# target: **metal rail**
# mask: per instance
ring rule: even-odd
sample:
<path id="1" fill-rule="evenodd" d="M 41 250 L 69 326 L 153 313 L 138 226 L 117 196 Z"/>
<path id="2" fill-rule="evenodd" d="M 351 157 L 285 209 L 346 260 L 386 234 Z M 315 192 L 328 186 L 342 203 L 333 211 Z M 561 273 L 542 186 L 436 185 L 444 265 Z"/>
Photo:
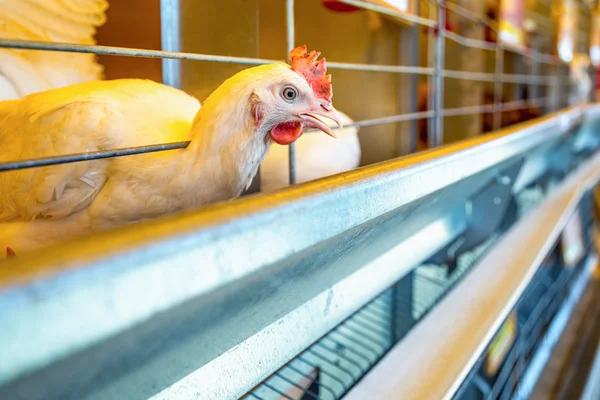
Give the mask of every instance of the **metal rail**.
<path id="1" fill-rule="evenodd" d="M 141 146 L 93 152 L 40 158 L 36 159 L 8 161 L 0 163 L 0 172 L 53 165 L 107 158 L 126 156 L 147 153 L 180 149 L 187 147 L 190 141 Z M 427 111 L 425 112 L 409 113 L 399 114 L 391 116 L 359 121 L 352 123 L 346 124 L 344 128 L 355 127 L 364 127 L 371 126 L 423 119 L 432 117 L 436 113 L 433 111 Z M 450 108 L 441 110 L 442 116 L 446 117 L 490 112 L 494 111 L 494 105 L 482 105 L 476 106 Z M 521 101 L 501 103 L 499 108 L 503 111 L 522 109 L 534 105 L 542 105 L 548 100 L 543 98 L 526 101 Z M 339 130 L 340 128 L 336 126 L 332 130 Z M 314 130 L 307 130 L 308 133 Z"/>
<path id="2" fill-rule="evenodd" d="M 63 398 L 69 387 L 90 385 L 98 371 L 116 375 L 109 386 L 123 395 L 143 387 L 148 398 L 186 398 L 202 392 L 205 398 L 228 398 L 239 396 L 273 372 L 271 366 L 285 363 L 433 252 L 453 240 L 464 228 L 464 200 L 497 174 L 499 166 L 570 135 L 583 117 L 599 119 L 600 108 L 573 108 L 515 128 L 291 188 L 277 194 L 252 196 L 183 215 L 72 241 L 13 259 L 0 269 L 0 326 L 0 339 L 5 349 L 0 364 L 0 397 L 17 388 L 29 372 L 38 386 L 52 380 L 44 399 Z M 140 362 L 149 347 L 153 349 L 153 359 Z M 258 351 L 266 342 L 273 346 L 273 352 Z M 62 365 L 59 369 L 43 369 L 58 362 Z M 132 386 L 128 378 L 147 383 Z M 86 368 L 76 361 L 84 357 Z M 211 343 L 208 349 L 199 343 Z"/>
<path id="3" fill-rule="evenodd" d="M 286 18 L 287 40 L 287 51 L 288 53 L 295 48 L 295 28 L 294 7 L 295 3 L 294 0 L 286 0 Z M 289 169 L 289 184 L 295 184 L 296 180 L 295 175 L 296 175 L 295 166 L 295 144 L 291 143 L 289 146 L 289 153 L 288 157 Z"/>
<path id="4" fill-rule="evenodd" d="M 367 393 L 370 398 L 386 399 L 397 398 L 426 399 L 450 399 L 454 394 L 521 295 L 577 206 L 583 194 L 600 181 L 600 154 L 597 154 L 587 161 L 539 206 L 517 223 L 479 263 L 473 271 L 400 343 L 346 396 L 346 400 L 363 399 Z M 430 380 L 423 384 L 422 376 L 435 376 L 436 380 Z M 399 379 L 387 379 L 391 369 Z"/>

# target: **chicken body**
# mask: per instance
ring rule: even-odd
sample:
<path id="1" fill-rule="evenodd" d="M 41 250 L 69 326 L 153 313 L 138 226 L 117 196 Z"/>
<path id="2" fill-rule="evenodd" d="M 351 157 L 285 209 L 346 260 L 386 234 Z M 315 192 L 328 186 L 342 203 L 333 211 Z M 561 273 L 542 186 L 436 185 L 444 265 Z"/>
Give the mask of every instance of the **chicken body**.
<path id="1" fill-rule="evenodd" d="M 183 207 L 194 201 L 201 203 L 210 201 L 184 195 L 194 183 L 190 178 L 189 171 L 193 164 L 173 162 L 173 158 L 186 155 L 187 149 L 102 160 L 97 160 L 0 173 L 0 222 L 4 222 L 0 237 L 7 236 L 5 244 L 20 248 L 51 241 L 53 237 L 75 236 L 90 230 L 108 228 L 116 224 L 150 217 Z M 80 153 L 151 144 L 191 140 L 191 123 L 201 104 L 197 100 L 181 91 L 149 81 L 135 80 L 116 80 L 91 82 L 34 94 L 21 99 L 0 103 L 0 145 L 4 150 L 0 155 L 0 161 L 30 159 L 45 156 Z M 213 191 L 198 191 L 212 197 L 225 197 Z M 54 220 L 29 222 L 41 218 Z"/>
<path id="2" fill-rule="evenodd" d="M 190 140 L 192 119 L 201 106 L 197 100 L 181 91 L 151 81 L 137 80 L 116 80 L 91 82 L 34 94 L 19 100 L 0 103 L 0 143 L 4 150 L 0 155 L 0 160 L 30 159 L 50 155 L 83 153 L 149 144 Z M 172 154 L 154 153 L 108 160 L 99 160 L 0 173 L 0 222 L 17 218 L 30 220 L 42 217 L 61 218 L 88 206 L 92 202 L 109 177 L 120 181 L 135 180 L 148 181 L 151 188 L 156 171 Z M 170 168 L 162 171 L 161 177 L 172 180 L 178 163 L 171 163 Z M 140 190 L 136 184 L 132 189 Z M 134 207 L 142 204 L 130 203 Z"/>
<path id="3" fill-rule="evenodd" d="M 0 173 L 0 245 L 13 248 L 17 253 L 61 240 L 239 196 L 250 183 L 273 139 L 292 142 L 302 134 L 302 125 L 332 131 L 320 126 L 309 113 L 328 114 L 337 120 L 337 114 L 330 101 L 317 99 L 305 78 L 285 64 L 270 64 L 247 69 L 228 79 L 208 97 L 201 109 L 197 100 L 181 91 L 155 82 L 135 79 L 88 82 L 30 95 L 18 100 L 0 102 L 0 162 L 128 147 L 191 140 L 186 149 L 58 165 Z M 283 100 L 283 93 L 288 94 L 291 86 L 297 91 L 298 101 Z M 293 133 L 284 132 L 290 125 Z"/>
<path id="4" fill-rule="evenodd" d="M 361 149 L 358 135 L 359 127 L 346 127 L 336 132 L 337 141 L 330 137 L 313 132 L 305 133 L 302 139 L 295 143 L 296 182 L 301 183 L 348 171 L 360 167 Z M 289 185 L 289 151 L 288 147 L 273 145 L 266 155 L 260 169 L 260 186 L 261 192 L 271 192 Z M 350 124 L 354 122 L 350 117 L 343 113 L 338 111 L 344 124 Z M 321 118 L 326 123 L 333 124 Z"/>

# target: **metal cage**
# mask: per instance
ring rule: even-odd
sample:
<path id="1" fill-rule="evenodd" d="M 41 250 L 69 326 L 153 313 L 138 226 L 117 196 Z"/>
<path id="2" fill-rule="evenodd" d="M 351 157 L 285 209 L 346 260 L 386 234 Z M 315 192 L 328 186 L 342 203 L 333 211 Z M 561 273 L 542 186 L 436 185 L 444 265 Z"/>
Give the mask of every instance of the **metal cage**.
<path id="1" fill-rule="evenodd" d="M 429 10 L 430 18 L 396 12 L 364 1 L 340 0 L 339 2 L 400 20 L 428 29 L 430 34 L 439 28 L 439 33 L 435 37 L 435 51 L 428 61 L 429 67 L 418 67 L 418 57 L 412 57 L 412 65 L 378 65 L 356 64 L 331 61 L 327 64 L 330 69 L 413 75 L 427 77 L 433 89 L 429 98 L 430 110 L 418 113 L 416 101 L 411 106 L 410 112 L 401 114 L 360 121 L 347 126 L 363 127 L 424 119 L 428 120 L 429 143 L 432 148 L 444 143 L 443 118 L 485 113 L 492 113 L 494 129 L 500 128 L 502 113 L 531 106 L 553 111 L 566 106 L 570 83 L 567 79 L 566 64 L 554 55 L 545 53 L 535 48 L 523 48 L 512 46 L 501 41 L 491 42 L 461 36 L 445 29 L 447 11 L 471 22 L 480 24 L 497 33 L 497 23 L 451 2 L 423 2 Z M 164 51 L 114 47 L 110 46 L 82 45 L 0 39 L 0 48 L 68 52 L 131 57 L 159 58 L 164 60 L 164 83 L 176 86 L 180 85 L 177 65 L 168 60 L 187 60 L 248 65 L 257 65 L 275 61 L 254 58 L 178 52 L 178 0 L 163 0 L 161 4 L 163 37 L 163 46 L 170 51 Z M 61 155 L 33 160 L 17 160 L 0 164 L 0 172 L 28 168 L 170 150 L 185 148 L 189 142 L 159 144 L 81 154 Z M 494 83 L 494 100 L 492 105 L 472 106 L 444 109 L 444 79 L 470 80 Z M 494 55 L 495 71 L 491 73 L 450 70 L 444 68 L 444 52 L 446 40 L 454 42 L 465 48 L 481 49 Z M 291 51 L 296 45 L 294 23 L 295 8 L 306 6 L 293 0 L 286 0 L 287 48 Z M 502 103 L 504 84 L 516 84 L 518 92 L 525 88 L 529 95 L 524 99 Z M 505 54 L 517 56 L 517 65 L 525 65 L 527 71 L 523 73 L 506 73 Z M 290 183 L 295 183 L 294 144 L 290 148 Z M 412 80 L 409 92 L 416 98 L 417 80 Z M 416 125 L 411 125 L 410 140 L 416 141 Z M 411 45 L 416 48 L 417 32 L 414 31 Z M 550 3 L 540 2 L 545 7 L 550 8 Z M 534 13 L 539 21 L 545 17 Z M 548 87 L 552 87 L 556 92 L 551 94 Z M 411 143 L 411 149 L 416 149 L 416 143 Z M 536 96 L 544 92 L 543 98 Z"/>
<path id="2" fill-rule="evenodd" d="M 150 399 L 191 398 L 322 399 L 363 398 L 359 382 L 366 382 L 396 354 L 415 344 L 414 333 L 437 317 L 435 310 L 446 306 L 489 258 L 524 225 L 555 203 L 563 193 L 577 197 L 585 227 L 591 226 L 590 196 L 573 189 L 577 180 L 587 191 L 597 182 L 599 107 L 586 104 L 568 105 L 571 86 L 569 67 L 540 42 L 529 49 L 470 37 L 446 29 L 448 14 L 498 33 L 497 23 L 452 1 L 418 1 L 415 15 L 400 13 L 367 1 L 338 0 L 342 3 L 412 24 L 410 65 L 380 65 L 327 61 L 329 69 L 394 74 L 409 77 L 410 96 L 416 98 L 418 79 L 427 79 L 432 90 L 427 111 L 420 111 L 415 100 L 401 113 L 358 121 L 350 126 L 366 127 L 409 121 L 410 153 L 417 151 L 417 120 L 427 120 L 429 150 L 295 187 L 273 196 L 259 195 L 145 225 L 143 238 L 126 229 L 82 239 L 78 244 L 90 247 L 72 256 L 60 256 L 69 243 L 44 250 L 0 273 L 0 322 L 0 340 L 9 350 L 4 362 L 0 360 L 0 398 L 86 400 L 112 398 Z M 582 262 L 569 271 L 554 263 L 536 270 L 515 304 L 506 303 L 518 316 L 519 337 L 494 377 L 482 377 L 483 348 L 473 352 L 475 359 L 463 364 L 465 375 L 439 384 L 450 399 L 505 398 L 524 392 L 531 379 L 526 365 L 533 362 L 560 310 L 588 271 Z M 162 0 L 163 50 L 155 50 L 2 39 L 0 48 L 66 52 L 163 59 L 165 84 L 182 86 L 178 60 L 248 65 L 270 63 L 268 59 L 179 52 L 179 1 Z M 187 141 L 0 163 L 0 174 L 6 171 L 184 148 Z M 494 89 L 493 104 L 445 108 L 445 81 L 451 79 L 489 83 Z M 444 118 L 482 114 L 492 115 L 494 132 L 445 146 Z M 486 51 L 494 72 L 449 70 L 444 62 L 449 41 L 465 48 Z M 541 108 L 546 116 L 515 126 L 502 126 L 502 113 L 532 106 Z M 285 0 L 287 50 L 295 48 L 295 12 L 306 3 Z M 540 1 L 530 15 L 540 24 L 550 25 L 550 1 Z M 418 28 L 427 30 L 427 67 L 419 65 Z M 289 150 L 289 184 L 296 183 L 294 145 Z M 507 85 L 518 95 L 515 101 L 502 102 Z M 589 231 L 585 236 L 589 260 L 594 254 Z M 499 331 L 496 319 L 487 325 L 490 334 Z M 549 236 L 562 227 L 558 220 L 547 232 Z M 268 238 L 279 237 L 278 246 L 267 246 Z M 504 309 L 496 313 L 498 321 L 505 321 Z M 562 204 L 561 213 L 568 214 L 571 206 Z M 337 215 L 342 202 L 347 213 Z M 486 347 L 491 338 L 478 338 Z M 422 369 L 417 363 L 403 368 Z"/>

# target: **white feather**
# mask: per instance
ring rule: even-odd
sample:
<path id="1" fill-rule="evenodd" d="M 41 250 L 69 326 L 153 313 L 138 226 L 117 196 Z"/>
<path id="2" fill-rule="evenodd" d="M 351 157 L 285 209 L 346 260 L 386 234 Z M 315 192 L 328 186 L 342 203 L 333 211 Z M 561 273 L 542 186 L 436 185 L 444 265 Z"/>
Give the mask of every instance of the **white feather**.
<path id="1" fill-rule="evenodd" d="M 0 5 L 0 38 L 49 42 L 58 42 L 80 44 L 95 44 L 94 36 L 98 27 L 105 23 L 108 4 L 106 0 L 1 0 Z M 103 68 L 96 60 L 96 55 L 65 52 L 29 50 L 0 49 L 0 78 L 11 83 L 11 86 L 0 85 L 0 100 L 8 100 L 50 89 L 102 78 Z"/>

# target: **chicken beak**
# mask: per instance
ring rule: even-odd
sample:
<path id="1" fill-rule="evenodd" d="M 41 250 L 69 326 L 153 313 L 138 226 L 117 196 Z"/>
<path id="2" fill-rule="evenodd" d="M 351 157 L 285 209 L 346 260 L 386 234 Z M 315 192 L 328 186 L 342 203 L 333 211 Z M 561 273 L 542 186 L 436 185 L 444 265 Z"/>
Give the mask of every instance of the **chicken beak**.
<path id="1" fill-rule="evenodd" d="M 332 105 L 326 108 L 321 106 L 319 110 L 313 110 L 310 112 L 305 112 L 300 114 L 301 119 L 302 118 L 304 126 L 310 128 L 315 128 L 320 130 L 330 136 L 336 139 L 336 136 L 331 127 L 318 118 L 318 116 L 326 118 L 334 121 L 341 128 L 343 128 L 343 124 L 341 116 L 338 112 Z"/>

